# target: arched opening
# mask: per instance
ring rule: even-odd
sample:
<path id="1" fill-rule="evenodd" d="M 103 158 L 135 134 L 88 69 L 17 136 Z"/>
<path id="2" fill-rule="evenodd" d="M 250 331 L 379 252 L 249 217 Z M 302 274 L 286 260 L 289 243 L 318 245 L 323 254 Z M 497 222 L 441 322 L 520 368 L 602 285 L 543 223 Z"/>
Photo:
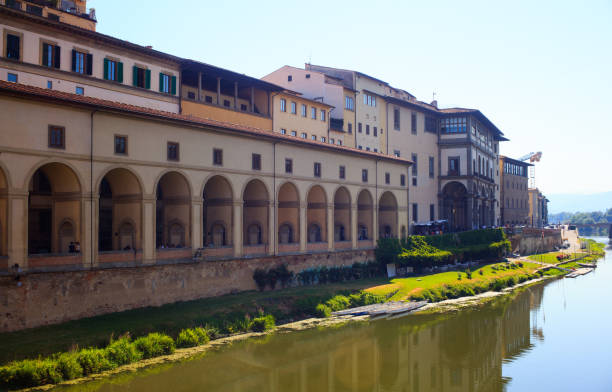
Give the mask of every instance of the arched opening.
<path id="1" fill-rule="evenodd" d="M 467 190 L 465 186 L 459 182 L 453 181 L 445 185 L 442 191 L 443 205 L 443 214 L 442 219 L 449 221 L 449 226 L 452 231 L 464 230 L 468 228 L 467 205 L 468 201 L 467 196 Z M 477 212 L 478 205 L 474 204 L 475 212 Z"/>
<path id="2" fill-rule="evenodd" d="M 268 244 L 268 220 L 269 196 L 266 188 L 263 182 L 255 179 L 250 181 L 245 188 L 243 196 L 243 228 L 244 232 L 243 236 L 245 248 L 245 254 L 251 251 L 257 252 L 259 247 Z"/>
<path id="3" fill-rule="evenodd" d="M 177 172 L 168 172 L 161 177 L 157 185 L 156 192 L 156 246 L 158 249 L 177 248 L 189 248 L 191 245 L 190 239 L 191 207 L 191 194 L 189 185 L 185 177 L 181 174 Z"/>
<path id="4" fill-rule="evenodd" d="M 99 252 L 103 252 L 137 250 L 142 248 L 141 233 L 142 188 L 136 176 L 129 169 L 117 168 L 106 173 L 99 186 L 99 197 L 98 248 Z"/>
<path id="5" fill-rule="evenodd" d="M 327 242 L 327 205 L 325 192 L 321 186 L 315 185 L 317 186 L 312 187 L 308 193 L 307 200 L 307 217 L 308 235 L 307 239 L 309 243 L 314 243 Z"/>
<path id="6" fill-rule="evenodd" d="M 203 195 L 203 245 L 206 247 L 228 247 L 232 245 L 233 214 L 232 210 L 233 200 L 233 196 L 231 187 L 228 181 L 222 176 L 213 176 L 207 182 L 204 188 Z"/>
<path id="7" fill-rule="evenodd" d="M 281 186 L 278 192 L 278 203 L 277 224 L 279 228 L 278 239 L 278 243 L 287 246 L 293 244 L 297 245 L 299 242 L 299 230 L 298 232 L 300 213 L 299 196 L 296 186 L 288 182 Z M 283 249 L 278 250 L 283 251 Z"/>
<path id="8" fill-rule="evenodd" d="M 341 187 L 335 192 L 334 199 L 334 241 L 337 242 L 351 241 L 351 201 L 349 192 L 345 187 Z"/>
<path id="9" fill-rule="evenodd" d="M 8 218 L 8 202 L 7 198 L 8 192 L 8 182 L 4 172 L 1 168 L 0 171 L 0 256 L 7 256 L 8 242 L 7 230 Z"/>
<path id="10" fill-rule="evenodd" d="M 379 236 L 382 238 L 388 238 L 397 237 L 398 215 L 398 208 L 396 198 L 391 192 L 387 191 L 380 198 L 378 210 L 379 232 Z"/>
<path id="11" fill-rule="evenodd" d="M 359 194 L 357 199 L 358 207 L 357 217 L 358 231 L 358 241 L 372 241 L 373 213 L 373 207 L 372 198 L 368 190 L 362 190 Z"/>
<path id="12" fill-rule="evenodd" d="M 75 253 L 80 249 L 81 199 L 81 187 L 77 176 L 68 166 L 58 163 L 49 163 L 36 170 L 29 182 L 28 215 L 28 254 Z"/>

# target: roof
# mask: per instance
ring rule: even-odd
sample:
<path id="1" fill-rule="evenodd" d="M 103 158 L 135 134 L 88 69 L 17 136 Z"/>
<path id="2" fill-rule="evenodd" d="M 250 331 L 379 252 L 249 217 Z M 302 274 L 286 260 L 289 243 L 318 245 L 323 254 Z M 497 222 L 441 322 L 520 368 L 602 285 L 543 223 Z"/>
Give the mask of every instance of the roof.
<path id="1" fill-rule="evenodd" d="M 189 59 L 181 59 L 180 62 L 184 71 L 191 71 L 202 72 L 209 75 L 219 76 L 228 80 L 244 81 L 256 87 L 269 91 L 282 91 L 287 89 L 283 87 L 258 78 L 253 77 L 206 63 Z"/>
<path id="2" fill-rule="evenodd" d="M 521 165 L 526 166 L 534 166 L 534 164 L 514 159 L 506 156 L 500 155 L 499 158 L 501 160 L 507 161 L 512 163 Z"/>
<path id="3" fill-rule="evenodd" d="M 354 73 L 358 75 L 366 77 L 373 80 L 377 81 L 386 85 L 388 85 L 388 83 L 382 80 L 358 71 L 339 68 L 323 66 L 321 65 L 310 64 L 306 64 L 306 66 L 312 66 L 317 67 L 323 69 L 335 70 L 343 72 L 347 72 Z"/>
<path id="4" fill-rule="evenodd" d="M 470 114 L 476 117 L 482 121 L 496 133 L 496 139 L 500 141 L 508 141 L 509 139 L 505 138 L 503 132 L 497 128 L 494 123 L 489 120 L 481 111 L 477 109 L 461 108 L 446 108 L 437 110 L 443 114 Z"/>
<path id="5" fill-rule="evenodd" d="M 107 35 L 93 31 L 81 28 L 76 26 L 27 13 L 23 11 L 10 8 L 0 5 L 0 15 L 4 15 L 22 19 L 28 21 L 34 22 L 38 24 L 62 30 L 68 33 L 93 39 L 103 41 L 108 44 L 118 46 L 130 50 L 137 51 L 146 55 L 163 59 L 178 63 L 182 60 L 180 57 L 175 56 L 143 46 L 136 44 Z"/>
<path id="6" fill-rule="evenodd" d="M 396 104 L 415 108 L 424 110 L 429 112 L 433 114 L 439 114 L 439 110 L 434 106 L 418 100 L 412 101 L 408 101 L 398 98 L 391 96 L 385 96 L 385 98 L 388 102 Z"/>
<path id="7" fill-rule="evenodd" d="M 262 137 L 280 142 L 295 144 L 343 153 L 363 156 L 374 159 L 388 161 L 403 164 L 410 165 L 414 162 L 407 159 L 344 146 L 340 146 L 313 140 L 298 138 L 263 129 L 210 119 L 174 113 L 138 106 L 63 92 L 15 83 L 0 81 L 0 94 L 34 99 L 91 108 L 102 111 L 114 112 L 146 117 L 163 121 L 168 121 L 198 128 L 214 127 L 218 130 L 230 132 L 241 135 Z"/>

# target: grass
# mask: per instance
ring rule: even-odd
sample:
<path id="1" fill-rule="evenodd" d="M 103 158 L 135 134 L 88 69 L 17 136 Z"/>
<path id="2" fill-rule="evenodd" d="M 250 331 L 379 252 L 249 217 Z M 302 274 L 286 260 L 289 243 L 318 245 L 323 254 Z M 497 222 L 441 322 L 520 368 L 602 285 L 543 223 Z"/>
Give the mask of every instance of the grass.
<path id="1" fill-rule="evenodd" d="M 560 262 L 557 258 L 557 256 L 563 254 L 563 252 L 551 252 L 551 253 L 531 255 L 528 258 L 535 261 L 551 264 L 556 264 Z M 573 259 L 575 254 L 576 258 L 582 256 L 583 252 L 575 252 L 577 253 L 571 252 L 573 253 L 564 253 L 570 255 L 569 259 Z"/>

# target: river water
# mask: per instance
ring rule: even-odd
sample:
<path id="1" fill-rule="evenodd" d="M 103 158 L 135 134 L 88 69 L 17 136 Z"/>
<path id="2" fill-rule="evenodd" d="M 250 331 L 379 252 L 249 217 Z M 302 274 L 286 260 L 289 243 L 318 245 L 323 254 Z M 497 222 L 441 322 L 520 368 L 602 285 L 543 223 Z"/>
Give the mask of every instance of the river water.
<path id="1" fill-rule="evenodd" d="M 612 341 L 610 325 L 612 321 L 612 250 L 607 255 L 595 272 L 575 279 L 561 279 L 531 287 L 473 310 L 442 316 L 413 315 L 399 319 L 348 324 L 340 327 L 281 334 L 240 342 L 181 363 L 163 365 L 135 373 L 72 387 L 62 387 L 57 390 L 82 391 L 132 391 L 136 392 L 165 391 L 225 391 L 229 392 L 264 391 L 402 391 L 612 391 Z"/>

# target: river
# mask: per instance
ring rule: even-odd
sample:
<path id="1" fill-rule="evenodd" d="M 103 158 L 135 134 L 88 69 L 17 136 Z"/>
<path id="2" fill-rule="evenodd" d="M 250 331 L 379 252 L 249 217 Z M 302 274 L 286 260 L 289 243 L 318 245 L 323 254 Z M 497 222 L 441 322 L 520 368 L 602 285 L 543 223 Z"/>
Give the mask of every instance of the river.
<path id="1" fill-rule="evenodd" d="M 271 391 L 403 391 L 612 391 L 612 338 L 610 332 L 612 309 L 610 298 L 612 283 L 612 250 L 607 255 L 595 272 L 575 279 L 562 279 L 530 287 L 476 309 L 443 316 L 414 315 L 394 320 L 355 323 L 333 328 L 279 334 L 240 342 L 180 363 L 162 365 L 139 372 L 70 387 L 58 387 L 62 391 L 138 392 L 165 391 L 225 391 L 230 392 Z"/>

